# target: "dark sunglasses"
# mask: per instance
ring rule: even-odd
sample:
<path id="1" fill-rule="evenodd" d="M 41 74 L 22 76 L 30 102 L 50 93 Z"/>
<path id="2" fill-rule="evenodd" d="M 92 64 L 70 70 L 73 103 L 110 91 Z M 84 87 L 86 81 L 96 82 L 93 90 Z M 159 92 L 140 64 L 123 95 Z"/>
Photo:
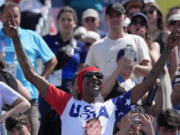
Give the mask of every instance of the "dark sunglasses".
<path id="1" fill-rule="evenodd" d="M 137 25 L 140 24 L 142 26 L 146 26 L 146 22 L 142 21 L 138 21 L 134 20 L 132 22 L 133 25 Z"/>
<path id="2" fill-rule="evenodd" d="M 84 79 L 84 77 L 93 78 L 91 77 L 95 76 L 99 79 L 103 79 L 104 75 L 100 72 L 86 72 L 83 77 Z"/>
<path id="3" fill-rule="evenodd" d="M 84 42 L 87 47 L 91 46 L 93 44 L 89 42 Z"/>
<path id="4" fill-rule="evenodd" d="M 85 22 L 89 23 L 87 22 L 93 22 L 93 24 L 96 20 L 96 18 L 92 17 L 87 17 L 86 19 L 85 17 Z"/>
<path id="5" fill-rule="evenodd" d="M 146 16 L 149 12 L 149 14 L 153 14 L 156 9 L 152 8 L 148 10 L 144 10 L 143 12 Z"/>
<path id="6" fill-rule="evenodd" d="M 180 22 L 180 21 L 171 21 L 170 20 L 169 25 L 173 26 L 178 22 Z"/>

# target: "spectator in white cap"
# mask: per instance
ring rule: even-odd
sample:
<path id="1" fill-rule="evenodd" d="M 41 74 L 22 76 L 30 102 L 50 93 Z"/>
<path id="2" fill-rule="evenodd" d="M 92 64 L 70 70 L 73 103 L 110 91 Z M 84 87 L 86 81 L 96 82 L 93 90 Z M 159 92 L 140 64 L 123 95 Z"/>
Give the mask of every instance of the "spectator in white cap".
<path id="1" fill-rule="evenodd" d="M 175 6 L 177 7 L 172 7 L 169 11 L 166 17 L 166 21 L 167 27 L 169 30 L 170 32 L 174 27 L 174 26 L 178 24 L 180 21 L 180 6 Z M 178 63 L 180 66 L 180 47 L 178 47 Z"/>
<path id="2" fill-rule="evenodd" d="M 167 23 L 169 19 L 170 22 L 171 19 L 169 18 L 173 18 L 169 16 L 171 16 L 179 13 L 180 15 L 180 6 L 175 6 L 171 8 L 170 8 L 168 12 L 166 18 Z"/>
<path id="3" fill-rule="evenodd" d="M 167 17 L 167 26 L 171 32 L 172 30 L 176 25 L 180 24 L 180 7 L 178 6 L 176 7 L 174 7 L 170 9 L 168 13 L 166 19 Z M 180 66 L 179 66 L 178 65 L 178 70 L 175 77 L 173 89 L 171 97 L 173 105 L 175 105 L 174 108 L 179 110 L 180 100 L 179 101 L 180 97 L 179 99 L 180 95 L 179 91 L 180 89 Z M 180 47 L 178 47 L 178 64 L 180 65 L 180 51 Z"/>
<path id="4" fill-rule="evenodd" d="M 100 39 L 100 35 L 96 32 L 92 31 L 90 31 L 86 32 L 86 33 L 82 35 L 82 39 L 86 46 L 86 47 L 87 52 L 89 48 L 92 44 Z"/>
<path id="5" fill-rule="evenodd" d="M 88 9 L 84 11 L 82 15 L 82 24 L 87 30 L 88 31 L 94 31 L 100 34 L 101 38 L 106 36 L 107 34 L 103 31 L 99 30 L 98 28 L 100 25 L 100 21 L 98 12 L 94 9 Z"/>
<path id="6" fill-rule="evenodd" d="M 168 17 L 167 22 L 169 30 L 171 31 L 178 22 L 180 22 L 180 11 L 178 12 L 173 14 Z M 179 8 L 179 10 L 180 10 L 180 9 Z"/>

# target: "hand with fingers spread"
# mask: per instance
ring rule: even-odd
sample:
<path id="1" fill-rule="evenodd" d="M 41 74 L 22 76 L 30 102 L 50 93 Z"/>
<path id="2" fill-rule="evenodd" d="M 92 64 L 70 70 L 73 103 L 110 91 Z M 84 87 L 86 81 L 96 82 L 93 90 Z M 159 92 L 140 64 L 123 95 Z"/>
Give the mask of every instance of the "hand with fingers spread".
<path id="1" fill-rule="evenodd" d="M 141 124 L 141 128 L 146 134 L 147 135 L 154 135 L 153 127 L 152 122 L 153 124 L 153 117 L 147 114 L 140 114 L 140 121 L 139 121 Z"/>
<path id="2" fill-rule="evenodd" d="M 12 37 L 17 37 L 18 35 L 18 27 L 16 23 L 13 15 L 11 10 L 8 10 L 6 14 L 7 14 L 7 18 L 8 18 L 6 22 L 4 23 L 3 28 L 5 32 L 9 37 L 14 38 Z"/>

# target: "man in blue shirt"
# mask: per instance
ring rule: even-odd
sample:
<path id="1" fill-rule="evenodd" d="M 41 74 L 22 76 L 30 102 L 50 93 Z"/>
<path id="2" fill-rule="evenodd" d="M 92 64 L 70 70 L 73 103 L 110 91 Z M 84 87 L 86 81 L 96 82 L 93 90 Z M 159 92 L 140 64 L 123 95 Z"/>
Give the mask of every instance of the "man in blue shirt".
<path id="1" fill-rule="evenodd" d="M 47 79 L 49 75 L 50 75 L 54 68 L 57 63 L 56 57 L 55 56 L 44 41 L 39 35 L 34 32 L 30 30 L 22 29 L 19 25 L 21 20 L 19 19 L 21 18 L 19 9 L 17 5 L 18 4 L 16 4 L 12 2 L 7 2 L 2 6 L 1 11 L 2 14 L 1 19 L 3 23 L 3 27 L 6 27 L 5 26 L 6 21 L 7 23 L 8 13 L 7 15 L 8 10 L 11 10 L 15 17 L 15 21 L 18 26 L 18 33 L 24 46 L 25 51 L 26 51 L 31 62 L 35 69 L 36 69 L 36 63 L 37 59 L 41 58 L 45 64 L 45 67 L 43 72 L 42 73 L 42 77 L 46 79 Z M 0 50 L 3 56 L 5 61 L 7 64 L 7 70 L 13 74 L 17 79 L 21 81 L 24 85 L 30 92 L 33 99 L 32 103 L 33 103 L 32 107 L 29 114 L 30 114 L 30 120 L 32 128 L 32 135 L 37 135 L 38 130 L 39 126 L 38 117 L 38 108 L 37 104 L 38 98 L 38 93 L 36 89 L 30 82 L 26 80 L 18 62 L 16 56 L 14 48 L 13 43 L 9 36 L 10 33 L 6 31 L 6 30 L 2 28 L 0 31 Z"/>

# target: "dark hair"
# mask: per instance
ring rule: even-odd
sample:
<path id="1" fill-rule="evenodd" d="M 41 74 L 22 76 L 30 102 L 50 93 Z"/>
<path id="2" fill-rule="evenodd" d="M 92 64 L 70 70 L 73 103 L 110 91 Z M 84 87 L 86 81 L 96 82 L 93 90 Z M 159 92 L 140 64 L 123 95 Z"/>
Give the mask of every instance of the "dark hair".
<path id="1" fill-rule="evenodd" d="M 143 9 L 147 6 L 148 6 L 152 7 L 156 9 L 158 18 L 157 19 L 157 28 L 160 30 L 164 30 L 165 23 L 163 14 L 158 5 L 154 3 L 150 2 L 148 3 L 143 5 L 142 11 L 143 13 Z"/>
<path id="2" fill-rule="evenodd" d="M 168 129 L 176 129 L 180 127 L 180 115 L 178 111 L 174 109 L 168 109 L 166 110 L 161 112 L 157 119 L 157 121 L 159 125 L 160 126 L 164 127 Z"/>
<path id="3" fill-rule="evenodd" d="M 120 14 L 125 14 L 126 12 L 126 11 L 124 7 L 121 3 L 117 2 L 112 3 L 108 4 L 106 8 L 105 15 L 109 15 L 112 11 L 116 11 L 122 13 Z"/>
<path id="4" fill-rule="evenodd" d="M 60 11 L 59 11 L 57 16 L 56 19 L 58 20 L 61 16 L 63 13 L 67 12 L 72 14 L 74 19 L 76 23 L 78 22 L 77 17 L 76 11 L 71 7 L 70 6 L 66 6 L 66 7 L 60 9 Z"/>
<path id="5" fill-rule="evenodd" d="M 145 27 L 148 28 L 148 22 L 143 16 L 137 15 L 139 16 L 132 17 L 131 20 L 130 27 L 132 25 L 133 21 L 135 21 L 136 18 L 141 18 L 145 23 Z"/>
<path id="6" fill-rule="evenodd" d="M 14 2 L 12 1 L 8 1 L 4 3 L 0 8 L 0 13 L 2 14 L 5 8 L 7 7 L 12 8 L 17 7 L 19 9 L 18 5 Z"/>
<path id="7" fill-rule="evenodd" d="M 8 119 L 7 117 L 6 122 L 5 126 L 6 124 L 6 129 L 10 131 L 11 131 L 15 128 L 17 128 L 23 125 L 27 125 L 25 126 L 29 125 L 29 121 L 26 115 L 22 114 L 15 114 L 11 115 Z"/>

